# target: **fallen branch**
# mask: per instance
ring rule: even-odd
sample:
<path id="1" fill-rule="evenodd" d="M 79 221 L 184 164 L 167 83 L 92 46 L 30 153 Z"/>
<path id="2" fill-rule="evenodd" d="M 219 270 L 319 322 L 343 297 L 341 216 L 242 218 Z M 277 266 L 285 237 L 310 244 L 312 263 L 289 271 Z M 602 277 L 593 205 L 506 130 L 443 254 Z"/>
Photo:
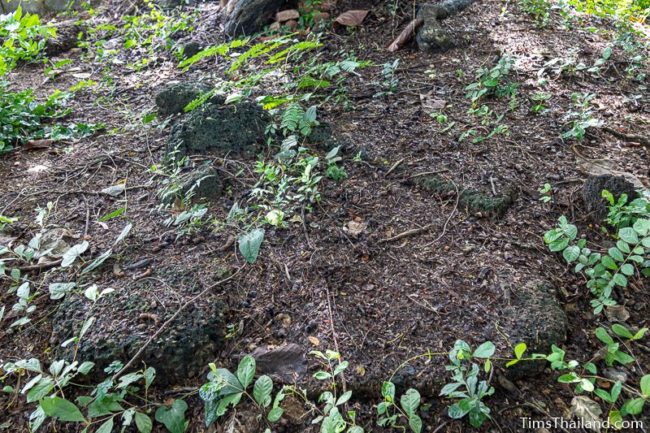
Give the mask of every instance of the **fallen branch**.
<path id="1" fill-rule="evenodd" d="M 384 239 L 379 240 L 379 243 L 385 243 L 392 242 L 428 231 L 435 224 L 429 224 L 422 227 L 414 229 L 408 230 L 392 237 Z"/>
<path id="2" fill-rule="evenodd" d="M 424 20 L 421 18 L 416 18 L 411 21 L 404 29 L 399 35 L 386 49 L 390 52 L 394 52 L 398 50 L 409 42 L 414 36 L 418 27 L 424 23 Z"/>
<path id="3" fill-rule="evenodd" d="M 166 327 L 177 318 L 179 314 L 198 299 L 204 296 L 207 292 L 232 279 L 244 268 L 240 266 L 234 274 L 211 285 L 206 288 L 186 302 L 179 308 L 175 312 L 168 320 L 163 323 L 160 327 L 140 348 L 136 353 L 118 372 L 113 375 L 112 380 L 114 381 L 133 365 L 152 341 L 159 336 Z"/>
<path id="4" fill-rule="evenodd" d="M 602 130 L 609 133 L 614 136 L 625 141 L 632 142 L 636 142 L 640 144 L 645 147 L 650 148 L 650 139 L 643 136 L 637 135 L 631 135 L 623 133 L 615 129 L 607 127 L 603 127 Z"/>

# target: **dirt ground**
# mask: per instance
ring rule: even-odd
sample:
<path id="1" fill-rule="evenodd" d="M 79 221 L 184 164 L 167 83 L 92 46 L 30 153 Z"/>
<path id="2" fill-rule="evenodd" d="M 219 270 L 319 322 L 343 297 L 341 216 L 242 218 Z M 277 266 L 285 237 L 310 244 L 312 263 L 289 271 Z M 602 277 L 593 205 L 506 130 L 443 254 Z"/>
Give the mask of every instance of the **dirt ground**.
<path id="1" fill-rule="evenodd" d="M 595 114 L 610 126 L 635 135 L 650 136 L 650 91 L 625 77 L 618 57 L 597 77 L 587 73 L 549 76 L 547 114 L 532 115 L 528 99 L 536 90 L 537 71 L 551 59 L 574 52 L 587 66 L 596 62 L 608 40 L 581 27 L 569 30 L 557 25 L 538 31 L 514 2 L 484 1 L 443 23 L 465 43 L 444 53 L 422 53 L 413 45 L 391 54 L 384 49 L 411 17 L 413 4 L 398 1 L 394 16 L 383 2 L 347 2 L 336 9 L 372 9 L 359 29 L 326 34 L 323 39 L 332 56 L 343 49 L 377 65 L 363 69 L 346 81 L 351 109 L 329 102 L 318 113 L 346 145 L 343 164 L 350 177 L 341 183 L 327 181 L 321 185 L 322 200 L 301 224 L 268 231 L 258 260 L 213 294 L 229 306 L 227 321 L 239 331 L 213 359 L 218 365 L 235 366 L 239 358 L 260 346 L 294 343 L 308 350 L 335 348 L 351 363 L 345 377 L 359 397 L 357 404 L 366 431 L 375 431 L 372 405 L 378 401 L 380 384 L 404 362 L 428 349 L 446 353 L 459 337 L 474 345 L 492 339 L 500 355 L 509 356 L 511 343 L 501 331 L 504 310 L 525 283 L 541 280 L 551 282 L 568 317 L 567 357 L 587 361 L 600 346 L 591 331 L 608 319 L 591 313 L 589 293 L 581 279 L 543 245 L 542 236 L 564 214 L 595 241 L 602 239 L 598 226 L 590 221 L 579 194 L 586 175 L 599 168 L 629 173 L 650 188 L 650 149 L 621 140 L 602 130 L 592 129 L 582 143 L 560 140 L 573 92 L 594 93 Z M 123 228 L 125 219 L 98 224 L 98 218 L 128 202 L 126 218 L 134 227 L 127 244 L 116 259 L 122 267 L 149 258 L 147 265 L 118 276 L 109 265 L 97 272 L 97 284 L 127 293 L 146 269 L 162 281 L 155 290 L 168 291 L 163 277 L 174 270 L 191 273 L 203 286 L 211 283 L 222 269 L 234 269 L 245 264 L 235 245 L 227 246 L 235 232 L 226 225 L 167 241 L 174 230 L 163 224 L 170 211 L 158 209 L 159 178 L 146 169 L 161 161 L 171 126 L 143 125 L 138 119 L 154 109 L 154 94 L 170 81 L 207 82 L 222 75 L 225 66 L 217 60 L 202 63 L 183 73 L 169 57 L 137 72 L 115 63 L 103 78 L 101 63 L 81 61 L 82 51 L 76 49 L 60 55 L 73 60 L 75 69 L 45 81 L 41 66 L 23 65 L 10 75 L 14 88 L 33 88 L 39 97 L 76 83 L 80 73 L 103 84 L 81 92 L 72 100 L 70 121 L 106 123 L 103 133 L 37 151 L 17 150 L 0 158 L 0 214 L 20 217 L 18 236 L 28 240 L 37 229 L 32 221 L 35 207 L 55 203 L 49 222 L 90 241 L 92 257 L 107 249 Z M 503 52 L 519 59 L 509 79 L 518 84 L 519 107 L 509 112 L 507 99 L 490 101 L 495 112 L 504 112 L 510 133 L 475 144 L 459 140 L 460 132 L 469 129 L 465 89 L 481 66 L 493 66 Z M 488 400 L 494 416 L 480 431 L 522 431 L 520 417 L 561 416 L 567 412 L 573 391 L 555 381 L 550 373 L 514 382 L 517 390 L 506 390 L 496 382 L 497 393 Z M 423 415 L 426 431 L 457 432 L 472 431 L 466 421 L 452 421 L 445 416 L 448 402 L 435 397 L 447 379 L 446 358 L 412 361 L 402 372 L 405 385 L 416 386 L 431 406 Z M 51 318 L 59 305 L 44 295 L 36 300 L 38 319 L 15 332 L 0 331 L 0 362 L 51 354 Z M 458 206 L 455 195 L 437 196 L 417 187 L 416 178 L 430 172 L 456 184 L 495 196 L 514 188 L 517 199 L 502 217 L 473 214 Z M 210 215 L 224 222 L 233 202 L 255 184 L 254 159 L 220 159 L 205 155 L 226 172 L 244 171 L 230 195 L 210 204 Z M 631 324 L 650 326 L 649 286 L 640 281 L 625 294 Z M 221 11 L 215 4 L 196 5 L 201 11 L 197 35 L 204 43 L 220 42 Z M 399 82 L 396 93 L 376 98 L 383 64 L 401 59 L 395 75 Z M 422 95 L 444 102 L 444 114 L 458 125 L 449 133 L 423 108 Z M 191 431 L 203 432 L 201 401 L 190 397 Z M 29 408 L 15 404 L 2 415 L 25 427 Z M 126 194 L 115 198 L 96 193 L 126 178 Z M 545 183 L 553 185 L 553 201 L 542 203 L 537 190 Z M 203 382 L 200 376 L 177 384 L 178 393 Z M 636 353 L 640 366 L 650 367 L 650 352 Z M 391 236 L 424 227 L 418 234 L 386 242 Z M 364 225 L 356 237 L 346 228 L 351 220 Z M 148 336 L 157 328 L 125 324 Z M 179 296 L 164 307 L 174 310 L 187 299 Z M 11 305 L 11 296 L 2 291 L 0 302 Z M 303 427 L 281 426 L 288 431 L 302 431 Z M 546 408 L 546 416 L 530 405 Z M 361 151 L 363 161 L 352 160 Z"/>

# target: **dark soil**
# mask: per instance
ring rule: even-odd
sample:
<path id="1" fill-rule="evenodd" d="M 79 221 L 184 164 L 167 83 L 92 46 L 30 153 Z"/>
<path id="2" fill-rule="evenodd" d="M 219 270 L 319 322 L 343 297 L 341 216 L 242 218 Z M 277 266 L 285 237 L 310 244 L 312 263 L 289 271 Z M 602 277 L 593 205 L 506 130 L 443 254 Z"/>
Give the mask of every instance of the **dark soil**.
<path id="1" fill-rule="evenodd" d="M 161 400 L 201 384 L 209 361 L 229 368 L 257 348 L 292 343 L 309 350 L 337 349 L 350 364 L 345 377 L 366 431 L 376 431 L 373 405 L 380 400 L 380 385 L 405 361 L 428 350 L 447 353 L 458 338 L 474 346 L 492 339 L 500 356 L 510 356 L 519 330 L 515 318 L 533 313 L 516 308 L 530 282 L 545 282 L 568 316 L 567 358 L 588 361 L 600 347 L 592 332 L 598 325 L 610 326 L 607 317 L 591 314 L 590 294 L 581 278 L 545 248 L 541 236 L 564 214 L 598 245 L 609 243 L 581 201 L 581 186 L 589 174 L 604 171 L 634 175 L 646 188 L 650 186 L 650 149 L 623 141 L 595 127 L 582 142 L 560 140 L 573 92 L 595 92 L 595 115 L 611 126 L 638 135 L 650 136 L 650 92 L 625 77 L 623 59 L 615 59 L 597 77 L 585 72 L 558 75 L 549 71 L 547 92 L 552 93 L 547 114 L 532 115 L 528 98 L 536 91 L 537 72 L 547 61 L 573 53 L 587 65 L 593 64 L 609 41 L 580 27 L 568 31 L 557 24 L 539 31 L 515 4 L 487 0 L 442 23 L 466 41 L 446 52 L 420 52 L 412 45 L 392 54 L 384 49 L 412 17 L 412 3 L 398 2 L 394 16 L 387 4 L 358 1 L 337 5 L 338 10 L 372 8 L 372 13 L 358 30 L 339 29 L 323 39 L 333 59 L 341 48 L 379 66 L 362 69 L 347 82 L 349 107 L 329 101 L 319 111 L 319 118 L 346 147 L 343 164 L 350 177 L 339 184 L 325 179 L 321 185 L 322 201 L 299 223 L 291 223 L 287 229 L 268 229 L 258 260 L 184 314 L 206 311 L 206 302 L 221 302 L 228 308 L 224 321 L 235 333 L 210 354 L 198 358 L 206 367 L 196 373 L 192 350 L 181 349 L 196 377 L 157 389 Z M 164 160 L 173 121 L 157 127 L 141 123 L 143 115 L 155 109 L 154 97 L 169 81 L 209 83 L 223 76 L 224 64 L 212 59 L 181 73 L 170 55 L 136 72 L 117 62 L 105 68 L 76 48 L 59 56 L 72 59 L 75 69 L 45 80 L 40 65 L 24 65 L 9 76 L 16 89 L 33 88 L 41 97 L 78 83 L 75 74 L 86 73 L 101 84 L 80 93 L 72 100 L 69 121 L 106 123 L 106 131 L 77 141 L 56 143 L 46 150 L 31 151 L 21 148 L 0 158 L 0 215 L 21 216 L 12 233 L 25 243 L 39 230 L 33 220 L 34 208 L 54 202 L 49 225 L 66 227 L 76 238 L 90 241 L 89 258 L 108 250 L 128 220 L 135 226 L 124 247 L 93 276 L 100 288 L 112 287 L 121 295 L 103 307 L 97 338 L 109 338 L 117 327 L 144 338 L 158 329 L 153 321 L 125 322 L 124 307 L 147 278 L 147 298 L 171 313 L 198 291 L 174 286 L 182 274 L 202 289 L 245 263 L 232 241 L 238 234 L 229 224 L 216 224 L 182 237 L 164 223 L 171 211 L 160 209 L 158 194 L 165 180 L 148 169 Z M 520 417 L 567 416 L 573 389 L 557 383 L 548 369 L 540 377 L 522 376 L 509 391 L 494 378 L 497 393 L 487 400 L 494 416 L 480 431 L 523 431 Z M 518 108 L 508 112 L 508 99 L 489 99 L 493 111 L 504 114 L 510 132 L 479 143 L 458 140 L 461 133 L 471 128 L 465 89 L 480 66 L 493 67 L 503 52 L 519 58 L 509 79 L 518 84 Z M 0 331 L 0 363 L 31 357 L 46 359 L 56 352 L 55 343 L 66 338 L 52 324 L 55 317 L 70 316 L 45 294 L 36 298 L 37 313 L 29 326 L 7 330 L 13 316 L 5 314 Z M 409 362 L 394 378 L 400 387 L 416 386 L 430 407 L 423 415 L 426 431 L 451 432 L 472 431 L 467 422 L 447 419 L 447 402 L 436 397 L 448 377 L 446 356 Z M 210 215 L 217 221 L 225 221 L 233 202 L 245 196 L 256 181 L 254 156 L 230 154 L 223 157 L 208 153 L 194 157 L 208 162 L 225 175 L 239 174 L 223 197 L 210 202 Z M 616 296 L 631 314 L 627 323 L 637 327 L 650 326 L 650 287 L 640 280 Z M 221 12 L 215 3 L 195 6 L 202 10 L 195 37 L 204 46 L 223 41 Z M 9 431 L 27 431 L 28 406 L 0 397 L 2 420 L 13 420 Z M 381 97 L 382 65 L 399 57 L 397 92 Z M 457 125 L 447 133 L 422 104 L 427 97 L 444 101 L 444 114 Z M 195 396 L 188 399 L 192 432 L 204 432 L 201 401 Z M 497 209 L 477 210 L 467 191 L 482 200 L 499 201 Z M 114 198 L 97 192 L 126 180 L 124 194 Z M 41 274 L 44 283 L 73 277 L 72 270 Z M 537 189 L 547 182 L 553 186 L 552 202 L 541 203 Z M 100 223 L 100 217 L 126 205 L 125 217 Z M 650 352 L 637 349 L 638 366 L 650 367 Z M 444 188 L 431 190 L 420 180 L 433 175 Z M 2 289 L 0 302 L 10 308 L 16 297 Z M 286 431 L 311 431 L 305 426 L 281 426 Z M 635 365 L 620 369 L 635 377 L 640 373 Z M 364 228 L 357 236 L 350 233 L 350 222 Z M 151 260 L 144 268 L 127 269 L 143 259 Z M 403 232 L 425 228 L 413 236 L 398 237 Z M 544 408 L 546 415 L 530 408 L 532 404 Z M 308 356 L 310 373 L 317 364 Z"/>

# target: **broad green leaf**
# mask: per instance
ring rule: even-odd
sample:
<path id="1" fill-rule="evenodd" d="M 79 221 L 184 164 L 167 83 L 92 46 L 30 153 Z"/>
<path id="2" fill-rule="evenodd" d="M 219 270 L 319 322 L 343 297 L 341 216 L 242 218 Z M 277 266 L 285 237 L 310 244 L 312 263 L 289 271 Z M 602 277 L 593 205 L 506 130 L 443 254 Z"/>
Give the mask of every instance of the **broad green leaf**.
<path id="1" fill-rule="evenodd" d="M 488 358 L 492 356 L 494 354 L 495 350 L 495 346 L 491 341 L 487 341 L 480 345 L 474 352 L 472 356 L 478 358 Z"/>
<path id="2" fill-rule="evenodd" d="M 627 227 L 619 230 L 618 235 L 620 239 L 628 243 L 628 244 L 632 244 L 634 245 L 638 243 L 639 241 L 638 235 L 634 229 L 629 227 Z"/>
<path id="3" fill-rule="evenodd" d="M 464 407 L 466 406 L 461 407 L 460 402 L 449 406 L 448 411 L 448 416 L 453 419 L 458 419 L 462 418 L 469 412 L 469 408 Z"/>
<path id="4" fill-rule="evenodd" d="M 239 237 L 239 250 L 242 255 L 248 263 L 254 263 L 257 259 L 261 245 L 264 239 L 265 230 L 261 228 L 259 228 L 251 231 Z"/>
<path id="5" fill-rule="evenodd" d="M 635 398 L 627 401 L 621 408 L 621 412 L 624 416 L 627 415 L 638 415 L 642 412 L 643 408 L 645 402 L 643 398 Z"/>
<path id="6" fill-rule="evenodd" d="M 272 409 L 269 412 L 267 417 L 268 421 L 273 423 L 276 422 L 282 417 L 283 413 L 283 409 L 280 407 L 276 407 Z"/>
<path id="7" fill-rule="evenodd" d="M 567 247 L 562 254 L 567 263 L 571 263 L 577 260 L 580 255 L 580 248 L 575 245 Z"/>
<path id="8" fill-rule="evenodd" d="M 400 401 L 402 408 L 408 416 L 415 414 L 418 407 L 420 403 L 420 395 L 418 391 L 414 389 L 409 389 L 401 396 Z"/>
<path id="9" fill-rule="evenodd" d="M 255 360 L 252 356 L 247 355 L 242 358 L 239 364 L 236 373 L 236 375 L 244 390 L 249 386 L 253 379 L 255 374 L 256 369 L 256 365 Z"/>
<path id="10" fill-rule="evenodd" d="M 516 345 L 514 349 L 514 352 L 517 359 L 521 359 L 521 358 L 527 349 L 527 346 L 525 342 L 521 342 Z"/>
<path id="11" fill-rule="evenodd" d="M 146 414 L 139 412 L 135 412 L 135 420 L 136 426 L 139 432 L 140 433 L 151 433 L 153 424 L 150 417 Z"/>
<path id="12" fill-rule="evenodd" d="M 55 383 L 53 379 L 49 377 L 43 377 L 31 388 L 27 394 L 26 399 L 28 403 L 38 401 L 50 394 L 54 387 Z"/>
<path id="13" fill-rule="evenodd" d="M 628 281 L 626 277 L 622 274 L 620 273 L 618 273 L 614 275 L 612 279 L 616 284 L 622 287 L 627 287 Z"/>
<path id="14" fill-rule="evenodd" d="M 418 415 L 412 414 L 408 417 L 409 426 L 414 433 L 421 433 L 422 429 L 422 421 L 421 419 Z"/>
<path id="15" fill-rule="evenodd" d="M 650 374 L 647 374 L 642 377 L 640 381 L 640 387 L 641 393 L 644 397 L 649 398 L 650 398 Z"/>
<path id="16" fill-rule="evenodd" d="M 617 324 L 612 325 L 612 331 L 617 335 L 623 338 L 630 339 L 634 337 L 632 333 L 625 327 L 617 323 Z"/>
<path id="17" fill-rule="evenodd" d="M 268 375 L 263 375 L 258 378 L 254 385 L 253 390 L 253 396 L 255 400 L 260 406 L 264 407 L 268 407 L 270 404 L 272 399 L 271 396 L 273 385 L 272 379 Z"/>
<path id="18" fill-rule="evenodd" d="M 346 391 L 345 393 L 340 396 L 337 400 L 335 404 L 337 406 L 344 404 L 350 399 L 352 395 L 352 391 Z"/>
<path id="19" fill-rule="evenodd" d="M 113 426 L 114 424 L 113 417 L 111 417 L 102 424 L 96 431 L 96 433 L 112 433 Z"/>
<path id="20" fill-rule="evenodd" d="M 381 391 L 383 398 L 391 402 L 394 401 L 395 395 L 395 384 L 389 381 L 384 381 L 382 385 Z"/>
<path id="21" fill-rule="evenodd" d="M 127 224 L 123 229 L 119 236 L 117 238 L 114 243 L 114 245 L 116 245 L 123 241 L 129 234 L 133 226 L 133 224 L 131 223 L 127 223 Z"/>
<path id="22" fill-rule="evenodd" d="M 188 424 L 185 419 L 185 412 L 188 407 L 184 400 L 175 399 L 170 407 L 162 406 L 158 408 L 155 414 L 155 419 L 166 427 L 170 433 L 184 433 Z"/>
<path id="23" fill-rule="evenodd" d="M 72 422 L 86 422 L 82 414 L 75 404 L 65 399 L 56 396 L 54 397 L 45 397 L 40 402 L 40 406 L 45 414 L 46 415 L 61 421 Z"/>
<path id="24" fill-rule="evenodd" d="M 67 293 L 76 287 L 76 283 L 72 282 L 67 283 L 52 283 L 48 286 L 48 290 L 50 294 L 50 299 L 55 300 L 63 298 Z"/>
<path id="25" fill-rule="evenodd" d="M 608 345 L 614 344 L 614 341 L 604 328 L 600 327 L 598 327 L 595 332 L 596 337 L 602 342 Z"/>
<path id="26" fill-rule="evenodd" d="M 634 266 L 628 263 L 621 265 L 620 272 L 623 274 L 627 276 L 631 276 L 635 274 L 635 270 Z"/>
<path id="27" fill-rule="evenodd" d="M 617 247 L 613 247 L 608 250 L 609 257 L 610 255 L 615 261 L 619 262 L 623 262 L 625 259 L 623 254 Z"/>
<path id="28" fill-rule="evenodd" d="M 89 245 L 88 241 L 83 241 L 83 242 L 72 247 L 65 252 L 61 263 L 61 267 L 64 268 L 68 267 L 74 263 L 78 257 L 84 253 L 88 249 Z"/>

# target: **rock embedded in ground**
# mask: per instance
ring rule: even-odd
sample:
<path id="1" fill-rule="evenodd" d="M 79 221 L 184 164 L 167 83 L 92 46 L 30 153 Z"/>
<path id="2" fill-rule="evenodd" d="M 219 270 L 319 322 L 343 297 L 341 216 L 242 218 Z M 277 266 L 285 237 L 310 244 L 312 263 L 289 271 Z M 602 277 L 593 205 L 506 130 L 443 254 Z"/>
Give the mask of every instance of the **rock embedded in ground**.
<path id="1" fill-rule="evenodd" d="M 232 9 L 225 23 L 224 30 L 227 35 L 232 38 L 239 36 L 249 36 L 262 30 L 266 25 L 270 24 L 277 12 L 292 8 L 297 2 L 290 0 L 229 0 L 234 3 L 234 6 L 228 5 Z"/>
<path id="2" fill-rule="evenodd" d="M 417 14 L 417 18 L 422 19 L 423 23 L 418 29 L 416 35 L 416 41 L 419 49 L 423 51 L 444 51 L 453 48 L 454 44 L 451 38 L 443 29 L 437 18 L 438 8 L 436 4 L 424 4 L 420 6 Z"/>
<path id="3" fill-rule="evenodd" d="M 96 363 L 94 373 L 103 377 L 103 370 L 113 361 L 128 362 L 144 344 L 178 309 L 185 302 L 203 290 L 190 271 L 166 268 L 154 273 L 155 279 L 145 279 L 130 284 L 100 298 L 91 310 L 92 303 L 81 294 L 68 294 L 59 306 L 53 318 L 53 341 L 57 358 L 71 359 L 74 351 L 73 343 L 62 349 L 62 342 L 78 335 L 85 321 L 92 316 L 96 319 L 81 341 L 76 359 L 83 361 L 90 360 Z M 157 370 L 156 383 L 162 385 L 182 383 L 188 379 L 202 375 L 208 363 L 213 361 L 224 344 L 224 305 L 219 298 L 211 294 L 207 294 L 180 313 L 145 349 L 140 359 L 134 366 L 134 370 L 145 364 Z M 166 281 L 164 285 L 158 281 Z"/>
<path id="4" fill-rule="evenodd" d="M 552 345 L 559 345 L 566 340 L 567 332 L 567 317 L 556 297 L 552 286 L 546 282 L 536 281 L 531 281 L 513 293 L 510 305 L 503 309 L 503 321 L 499 324 L 513 346 L 521 342 L 527 343 L 526 358 L 534 353 L 550 354 Z M 511 380 L 515 380 L 540 374 L 547 366 L 546 361 L 522 361 L 510 367 L 505 370 L 506 377 Z"/>
<path id="5" fill-rule="evenodd" d="M 456 185 L 452 182 L 444 179 L 438 176 L 423 176 L 416 179 L 415 183 L 426 191 L 439 195 L 450 195 L 460 194 L 458 202 L 460 208 L 464 209 L 473 214 L 501 218 L 512 205 L 516 197 L 516 191 L 510 187 L 506 187 L 501 195 L 494 195 L 468 188 L 463 188 L 462 185 Z"/>
<path id="6" fill-rule="evenodd" d="M 197 202 L 216 199 L 222 196 L 224 189 L 224 182 L 219 172 L 211 166 L 205 166 L 193 170 L 180 176 L 178 182 L 162 191 L 161 196 L 161 201 L 165 204 L 172 204 L 176 199 L 187 200 L 193 202 Z"/>
<path id="7" fill-rule="evenodd" d="M 299 379 L 303 378 L 307 371 L 307 363 L 305 357 L 303 348 L 295 344 L 290 343 L 284 346 L 273 348 L 258 348 L 251 354 L 256 360 L 257 367 L 261 374 L 266 374 L 287 384 L 293 383 Z"/>
<path id="8" fill-rule="evenodd" d="M 201 95 L 211 90 L 211 87 L 207 85 L 199 85 L 187 83 L 173 83 L 168 85 L 156 95 L 155 102 L 158 109 L 158 113 L 162 116 L 167 116 L 173 114 L 183 113 L 186 106 Z M 223 98 L 214 95 L 212 102 L 223 103 Z"/>
<path id="9" fill-rule="evenodd" d="M 264 142 L 265 130 L 271 119 L 268 113 L 259 106 L 251 102 L 245 101 L 237 104 L 226 104 L 206 103 L 187 114 L 173 127 L 167 148 L 168 158 L 178 160 L 187 155 L 207 153 L 215 153 L 222 156 L 229 155 L 249 155 L 255 153 Z"/>
<path id="10" fill-rule="evenodd" d="M 590 175 L 585 182 L 582 189 L 582 197 L 587 210 L 590 215 L 595 222 L 600 222 L 607 216 L 609 204 L 606 199 L 602 197 L 602 191 L 607 189 L 614 197 L 617 201 L 622 194 L 626 194 L 629 202 L 638 196 L 635 186 L 623 176 L 617 176 L 609 174 L 603 174 L 601 175 Z"/>

